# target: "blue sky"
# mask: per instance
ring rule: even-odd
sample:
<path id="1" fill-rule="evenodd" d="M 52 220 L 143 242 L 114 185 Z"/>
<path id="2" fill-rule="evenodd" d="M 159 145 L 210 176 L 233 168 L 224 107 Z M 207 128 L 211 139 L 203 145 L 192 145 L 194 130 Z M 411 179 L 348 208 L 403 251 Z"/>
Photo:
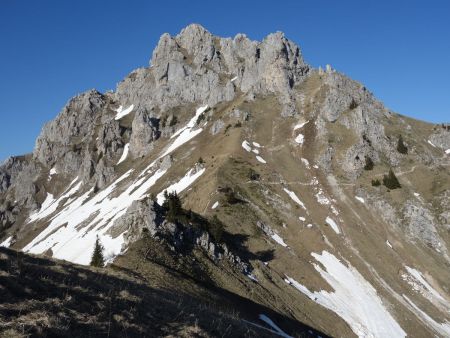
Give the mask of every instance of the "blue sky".
<path id="1" fill-rule="evenodd" d="M 281 30 L 299 45 L 307 62 L 316 67 L 328 63 L 338 70 L 363 83 L 390 108 L 399 113 L 432 122 L 450 121 L 450 19 L 450 1 L 369 1 L 332 0 L 288 1 L 222 1 L 218 7 L 213 1 L 161 1 L 159 5 L 151 1 L 78 1 L 42 0 L 38 1 L 0 0 L 0 160 L 9 156 L 31 152 L 36 138 L 44 123 L 55 117 L 71 96 L 92 88 L 104 91 L 114 88 L 119 81 L 134 68 L 147 65 L 159 37 L 164 32 L 175 34 L 188 24 L 194 22 L 201 24 L 214 34 L 222 36 L 233 36 L 239 32 L 245 32 L 250 38 L 259 40 L 271 32 Z"/>

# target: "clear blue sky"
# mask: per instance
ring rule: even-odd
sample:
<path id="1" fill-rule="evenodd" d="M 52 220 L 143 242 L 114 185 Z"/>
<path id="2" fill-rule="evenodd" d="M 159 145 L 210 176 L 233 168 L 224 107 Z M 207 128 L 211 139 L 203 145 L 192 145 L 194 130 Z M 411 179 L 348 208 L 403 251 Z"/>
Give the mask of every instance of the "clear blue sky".
<path id="1" fill-rule="evenodd" d="M 119 81 L 134 68 L 147 65 L 159 37 L 164 32 L 175 34 L 189 23 L 200 23 L 215 35 L 231 36 L 244 31 L 250 38 L 260 40 L 269 33 L 280 30 L 300 45 L 307 62 L 316 67 L 328 63 L 338 70 L 363 83 L 390 108 L 399 113 L 433 122 L 450 121 L 450 1 L 351 0 L 269 1 L 222 0 L 219 7 L 214 1 L 151 1 L 122 1 L 0 0 L 0 160 L 8 156 L 30 152 L 43 124 L 55 117 L 71 96 L 92 88 L 104 91 L 114 88 Z"/>

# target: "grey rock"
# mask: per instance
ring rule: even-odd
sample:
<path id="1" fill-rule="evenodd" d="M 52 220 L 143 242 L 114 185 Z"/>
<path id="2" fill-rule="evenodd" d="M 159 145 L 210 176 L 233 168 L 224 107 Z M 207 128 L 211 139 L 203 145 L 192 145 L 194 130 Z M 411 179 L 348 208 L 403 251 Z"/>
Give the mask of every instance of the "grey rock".
<path id="1" fill-rule="evenodd" d="M 219 133 L 225 126 L 225 124 L 222 119 L 220 119 L 215 121 L 210 129 L 210 132 L 213 136 Z"/>
<path id="2" fill-rule="evenodd" d="M 132 123 L 132 130 L 130 140 L 130 150 L 132 154 L 136 157 L 140 157 L 148 155 L 152 151 L 154 146 L 153 142 L 158 139 L 160 135 L 159 126 L 159 121 L 156 117 L 152 117 L 144 108 L 140 108 L 136 113 Z"/>

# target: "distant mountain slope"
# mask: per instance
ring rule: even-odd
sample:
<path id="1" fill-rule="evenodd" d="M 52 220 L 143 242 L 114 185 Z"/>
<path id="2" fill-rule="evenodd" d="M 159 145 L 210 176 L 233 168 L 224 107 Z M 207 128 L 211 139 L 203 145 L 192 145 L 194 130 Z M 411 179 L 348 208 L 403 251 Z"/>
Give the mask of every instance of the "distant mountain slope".
<path id="1" fill-rule="evenodd" d="M 450 126 L 429 124 L 396 114 L 384 106 L 362 85 L 329 67 L 314 69 L 305 62 L 298 46 L 278 31 L 258 43 L 241 34 L 233 38 L 219 38 L 194 23 L 175 36 L 162 35 L 148 66 L 134 71 L 118 84 L 116 91 L 103 94 L 92 90 L 71 99 L 55 119 L 44 126 L 32 154 L 12 158 L 0 167 L 0 245 L 88 265 L 97 236 L 105 248 L 106 261 L 152 277 L 149 262 L 189 276 L 196 282 L 219 287 L 335 337 L 421 337 L 450 335 L 449 233 L 450 221 Z M 165 191 L 179 194 L 182 205 L 164 203 L 168 197 Z M 144 250 L 141 246 L 144 238 L 155 242 Z M 163 281 L 173 287 L 178 284 L 176 278 Z"/>

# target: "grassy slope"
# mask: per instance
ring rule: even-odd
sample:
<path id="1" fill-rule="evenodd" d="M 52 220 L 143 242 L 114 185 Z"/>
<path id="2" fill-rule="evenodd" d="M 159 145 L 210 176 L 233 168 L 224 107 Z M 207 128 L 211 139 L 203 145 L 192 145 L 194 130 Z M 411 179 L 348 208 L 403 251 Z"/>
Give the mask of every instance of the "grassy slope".
<path id="1" fill-rule="evenodd" d="M 104 336 L 115 337 L 149 337 L 164 336 L 191 337 L 240 336 L 257 337 L 274 336 L 271 332 L 247 323 L 242 319 L 264 324 L 256 319 L 259 313 L 266 313 L 281 326 L 285 326 L 294 332 L 301 332 L 307 329 L 301 325 L 252 302 L 219 288 L 206 287 L 191 277 L 168 266 L 149 262 L 142 264 L 138 274 L 118 264 L 108 268 L 100 269 L 89 268 L 54 260 L 35 257 L 0 247 L 0 336 L 5 337 L 51 336 L 92 337 Z M 184 286 L 183 292 L 176 291 Z"/>

